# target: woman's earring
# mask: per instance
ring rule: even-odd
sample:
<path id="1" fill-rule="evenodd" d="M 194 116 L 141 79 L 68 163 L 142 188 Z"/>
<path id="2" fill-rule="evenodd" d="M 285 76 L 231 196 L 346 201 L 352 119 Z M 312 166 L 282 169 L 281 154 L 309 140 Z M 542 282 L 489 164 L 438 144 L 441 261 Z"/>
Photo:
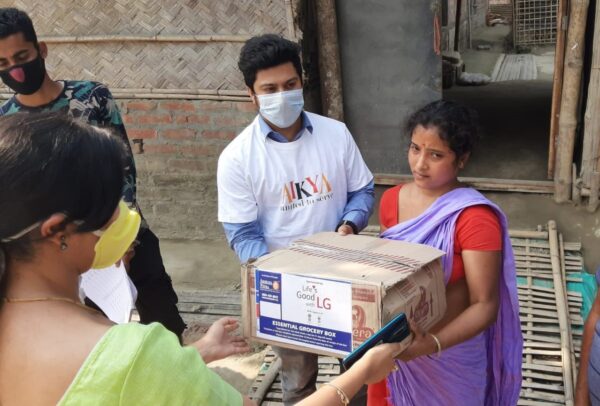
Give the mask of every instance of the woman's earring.
<path id="1" fill-rule="evenodd" d="M 66 238 L 67 237 L 63 236 L 60 238 L 61 244 L 60 242 L 60 247 L 61 251 L 64 251 L 68 249 L 68 245 L 66 243 Z"/>

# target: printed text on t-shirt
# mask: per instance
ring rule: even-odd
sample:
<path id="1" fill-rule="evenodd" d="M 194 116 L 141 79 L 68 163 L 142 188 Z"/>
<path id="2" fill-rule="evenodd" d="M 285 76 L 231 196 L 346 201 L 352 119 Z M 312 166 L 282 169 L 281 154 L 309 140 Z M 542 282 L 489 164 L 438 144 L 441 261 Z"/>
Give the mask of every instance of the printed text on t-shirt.
<path id="1" fill-rule="evenodd" d="M 287 211 L 302 207 L 322 201 L 328 200 L 333 198 L 332 187 L 325 174 L 306 177 L 299 181 L 291 181 L 283 185 L 281 202 L 280 207 L 280 211 Z"/>

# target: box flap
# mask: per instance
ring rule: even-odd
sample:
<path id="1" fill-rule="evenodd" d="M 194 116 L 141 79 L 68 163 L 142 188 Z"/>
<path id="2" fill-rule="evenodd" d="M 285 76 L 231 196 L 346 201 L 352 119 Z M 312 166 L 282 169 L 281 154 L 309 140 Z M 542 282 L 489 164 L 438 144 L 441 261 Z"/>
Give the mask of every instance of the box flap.
<path id="1" fill-rule="evenodd" d="M 288 249 L 276 251 L 260 258 L 252 265 L 264 269 L 275 268 L 282 272 L 307 275 L 313 274 L 322 277 L 330 276 L 335 278 L 388 287 L 404 279 L 418 270 L 424 265 L 441 257 L 445 253 L 434 248 L 424 245 L 357 235 L 342 236 L 333 232 L 324 232 L 294 242 Z"/>

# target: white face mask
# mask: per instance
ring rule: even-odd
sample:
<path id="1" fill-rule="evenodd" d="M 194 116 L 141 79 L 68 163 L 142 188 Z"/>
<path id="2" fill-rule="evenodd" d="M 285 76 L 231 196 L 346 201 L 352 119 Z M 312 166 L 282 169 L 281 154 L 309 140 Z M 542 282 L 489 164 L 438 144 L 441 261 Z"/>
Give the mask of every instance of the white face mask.
<path id="1" fill-rule="evenodd" d="M 302 89 L 293 90 L 271 94 L 257 95 L 260 113 L 262 117 L 279 128 L 288 128 L 297 120 L 303 110 L 304 102 Z"/>

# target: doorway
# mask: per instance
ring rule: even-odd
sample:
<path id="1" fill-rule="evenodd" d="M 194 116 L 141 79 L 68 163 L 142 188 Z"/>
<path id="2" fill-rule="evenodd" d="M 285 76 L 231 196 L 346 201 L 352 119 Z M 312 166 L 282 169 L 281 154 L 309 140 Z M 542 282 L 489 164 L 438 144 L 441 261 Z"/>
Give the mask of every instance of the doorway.
<path id="1" fill-rule="evenodd" d="M 541 181 L 548 179 L 548 160 L 550 124 L 552 100 L 558 0 L 543 1 L 521 0 L 491 0 L 487 1 L 469 0 L 449 1 L 458 7 L 463 6 L 463 13 L 456 13 L 456 8 L 449 7 L 446 21 L 459 29 L 458 42 L 449 41 L 444 44 L 444 56 L 458 48 L 459 66 L 454 83 L 445 83 L 442 98 L 458 101 L 474 109 L 479 114 L 481 129 L 481 139 L 463 175 L 468 177 Z M 479 80 L 476 85 L 460 79 L 465 73 Z M 470 21 L 466 24 L 460 20 L 460 15 L 469 17 Z"/>

